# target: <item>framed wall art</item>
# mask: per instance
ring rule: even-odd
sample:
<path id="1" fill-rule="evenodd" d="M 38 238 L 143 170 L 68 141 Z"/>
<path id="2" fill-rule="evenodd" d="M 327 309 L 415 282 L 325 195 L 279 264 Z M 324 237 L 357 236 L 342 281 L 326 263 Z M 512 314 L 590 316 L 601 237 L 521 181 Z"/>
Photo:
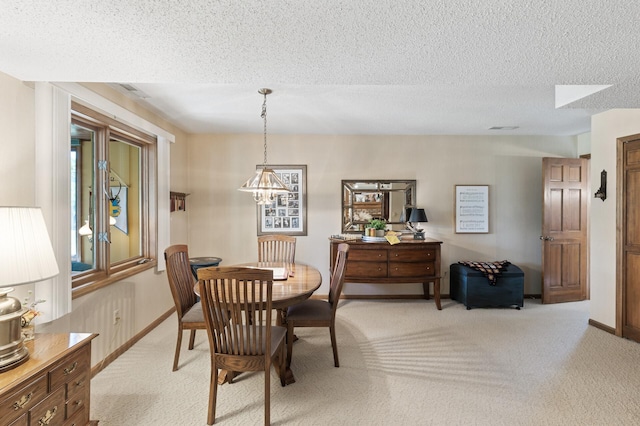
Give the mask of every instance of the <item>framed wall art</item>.
<path id="1" fill-rule="evenodd" d="M 279 194 L 272 204 L 264 205 L 258 205 L 257 224 L 258 231 L 256 235 L 279 234 L 285 234 L 293 236 L 307 236 L 306 178 L 306 165 L 268 165 L 289 188 L 291 192 L 287 194 Z M 262 168 L 262 165 L 258 165 L 257 168 Z"/>
<path id="2" fill-rule="evenodd" d="M 455 216 L 455 233 L 489 233 L 489 185 L 455 185 L 455 204 L 454 208 Z"/>

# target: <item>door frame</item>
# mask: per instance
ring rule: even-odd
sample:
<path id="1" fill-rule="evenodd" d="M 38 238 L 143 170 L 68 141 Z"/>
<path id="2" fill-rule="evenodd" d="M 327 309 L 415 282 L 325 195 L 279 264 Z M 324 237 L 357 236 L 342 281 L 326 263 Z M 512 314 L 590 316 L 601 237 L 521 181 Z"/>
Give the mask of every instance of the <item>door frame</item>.
<path id="1" fill-rule="evenodd" d="M 624 295 L 625 287 L 624 273 L 626 266 L 624 251 L 624 246 L 626 227 L 626 223 L 624 219 L 625 205 L 625 176 L 624 153 L 624 144 L 628 142 L 640 139 L 640 134 L 635 134 L 616 139 L 616 294 L 615 323 L 615 335 L 619 337 L 623 337 L 623 326 L 625 311 Z"/>

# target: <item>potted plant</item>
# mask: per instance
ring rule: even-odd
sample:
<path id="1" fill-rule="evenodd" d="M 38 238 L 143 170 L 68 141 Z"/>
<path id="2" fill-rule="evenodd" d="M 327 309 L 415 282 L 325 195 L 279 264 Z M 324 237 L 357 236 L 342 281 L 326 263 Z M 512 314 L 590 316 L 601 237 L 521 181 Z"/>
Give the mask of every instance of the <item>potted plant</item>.
<path id="1" fill-rule="evenodd" d="M 381 237 L 383 237 L 385 233 L 386 225 L 386 220 L 382 219 L 372 219 L 367 226 L 369 228 L 375 229 L 376 230 L 375 235 Z"/>

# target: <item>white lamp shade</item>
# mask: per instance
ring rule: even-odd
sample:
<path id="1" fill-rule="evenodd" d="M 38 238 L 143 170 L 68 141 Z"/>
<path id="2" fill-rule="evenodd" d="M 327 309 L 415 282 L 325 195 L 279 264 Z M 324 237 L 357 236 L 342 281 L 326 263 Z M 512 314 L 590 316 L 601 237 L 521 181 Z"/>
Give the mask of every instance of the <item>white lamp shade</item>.
<path id="1" fill-rule="evenodd" d="M 41 281 L 57 275 L 59 271 L 50 239 L 42 213 L 40 208 L 32 207 L 0 207 L 0 286 L 12 286 Z"/>

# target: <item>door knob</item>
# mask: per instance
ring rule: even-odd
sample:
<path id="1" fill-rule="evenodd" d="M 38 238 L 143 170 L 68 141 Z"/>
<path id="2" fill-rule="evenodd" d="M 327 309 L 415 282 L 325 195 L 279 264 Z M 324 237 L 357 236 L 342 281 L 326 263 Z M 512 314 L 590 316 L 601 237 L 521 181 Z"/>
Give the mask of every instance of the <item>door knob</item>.
<path id="1" fill-rule="evenodd" d="M 548 236 L 540 236 L 539 239 L 542 240 L 550 241 L 554 241 L 554 237 Z"/>

